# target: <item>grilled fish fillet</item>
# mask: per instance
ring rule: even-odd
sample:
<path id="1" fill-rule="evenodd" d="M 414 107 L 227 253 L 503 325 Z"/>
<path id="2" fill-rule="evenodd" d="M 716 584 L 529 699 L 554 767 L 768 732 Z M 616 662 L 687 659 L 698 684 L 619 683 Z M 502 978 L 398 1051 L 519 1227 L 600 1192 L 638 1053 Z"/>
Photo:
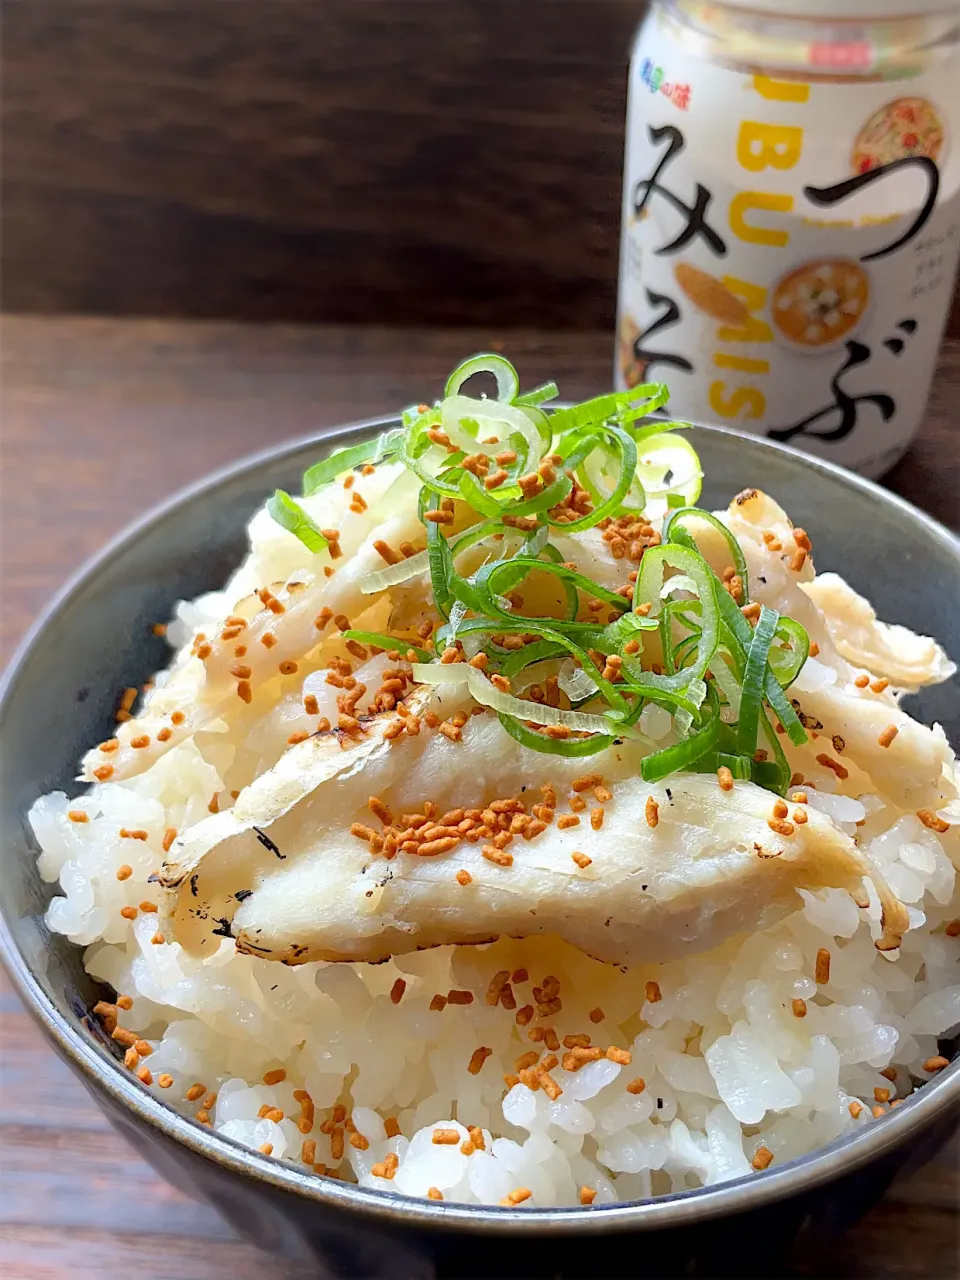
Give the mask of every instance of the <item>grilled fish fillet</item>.
<path id="1" fill-rule="evenodd" d="M 230 936 L 239 950 L 286 963 L 331 960 L 375 962 L 426 947 L 555 933 L 599 960 L 625 965 L 670 959 L 707 950 L 733 934 L 767 927 L 800 904 L 796 888 L 842 887 L 863 902 L 863 877 L 873 878 L 884 905 L 883 949 L 897 947 L 907 916 L 849 837 L 817 810 L 793 804 L 806 821 L 775 818 L 776 797 L 748 782 L 721 791 L 715 775 L 677 774 L 654 786 L 639 778 L 640 742 L 624 742 L 584 761 L 553 758 L 518 745 L 489 713 L 470 718 L 458 743 L 432 730 L 391 743 L 382 736 L 393 715 L 375 717 L 363 738 L 352 744 L 332 733 L 302 742 L 241 793 L 233 809 L 200 822 L 173 845 L 160 878 L 169 891 L 168 911 L 173 937 L 194 955 L 210 955 Z M 513 801 L 530 811 L 544 799 L 543 787 L 555 791 L 558 801 L 553 820 L 528 841 L 518 831 L 502 852 L 487 839 L 463 839 L 433 857 L 401 852 L 391 859 L 371 851 L 368 840 L 350 832 L 354 824 L 380 829 L 368 803 L 374 796 L 400 825 L 432 802 L 437 814 Z M 415 715 L 432 708 L 443 718 L 471 707 L 460 688 L 437 690 L 419 689 L 408 702 Z M 571 812 L 571 795 L 588 802 L 580 812 Z M 585 774 L 603 778 L 584 788 Z"/>

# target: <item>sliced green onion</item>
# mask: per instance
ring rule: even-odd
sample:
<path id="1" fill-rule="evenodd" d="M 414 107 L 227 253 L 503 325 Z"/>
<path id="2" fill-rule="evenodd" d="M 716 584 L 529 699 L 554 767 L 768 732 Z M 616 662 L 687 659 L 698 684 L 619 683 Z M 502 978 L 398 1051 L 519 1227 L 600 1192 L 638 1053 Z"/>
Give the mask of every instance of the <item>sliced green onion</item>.
<path id="1" fill-rule="evenodd" d="M 660 593 L 665 568 L 671 567 L 693 581 L 696 586 L 702 612 L 701 628 L 694 662 L 671 677 L 675 682 L 677 676 L 702 678 L 717 647 L 719 639 L 719 622 L 718 583 L 698 550 L 673 543 L 647 549 L 643 556 L 635 587 L 634 608 L 643 603 L 651 603 L 650 616 L 657 617 L 661 608 Z"/>
<path id="2" fill-rule="evenodd" d="M 698 586 L 690 576 L 682 574 L 678 574 L 666 580 L 661 588 L 659 595 L 661 601 L 667 601 L 674 591 L 682 590 L 698 596 Z"/>
<path id="3" fill-rule="evenodd" d="M 764 691 L 766 698 L 782 723 L 792 743 L 799 746 L 807 742 L 807 736 L 799 719 L 790 703 L 786 698 L 773 672 L 768 667 L 764 679 Z M 718 598 L 722 619 L 727 636 L 732 646 L 736 646 L 745 655 L 752 641 L 752 631 L 741 611 L 726 591 L 719 589 Z M 800 624 L 793 623 L 798 629 Z"/>
<path id="4" fill-rule="evenodd" d="M 658 781 L 673 773 L 690 768 L 707 752 L 714 748 L 719 734 L 720 724 L 718 698 L 712 689 L 709 693 L 708 719 L 693 733 L 677 743 L 643 758 L 641 762 L 641 777 L 648 782 Z"/>
<path id="5" fill-rule="evenodd" d="M 580 599 L 578 588 L 575 582 L 565 577 L 554 574 L 555 579 L 560 585 L 564 593 L 566 604 L 566 622 L 574 623 L 579 615 Z M 536 554 L 540 560 L 545 559 L 558 566 L 563 565 L 563 558 L 559 550 L 547 541 Z M 545 538 L 549 537 L 549 527 L 541 524 L 540 529 Z M 531 549 L 530 554 L 535 554 Z"/>
<path id="6" fill-rule="evenodd" d="M 522 403 L 522 397 L 513 403 L 531 421 L 539 433 L 541 444 L 540 457 L 549 452 L 552 444 L 553 432 L 547 412 L 536 405 Z M 530 459 L 524 458 L 523 463 L 525 468 Z M 516 468 L 516 475 L 523 474 L 520 469 Z"/>
<path id="7" fill-rule="evenodd" d="M 561 445 L 558 451 L 568 465 L 579 469 L 580 474 L 584 475 L 582 465 L 596 447 L 604 445 L 601 436 L 607 436 L 611 446 L 620 456 L 620 466 L 618 476 L 612 488 L 606 494 L 593 489 L 591 495 L 598 504 L 593 511 L 577 520 L 563 523 L 562 528 L 565 534 L 574 533 L 593 526 L 605 518 L 614 516 L 620 509 L 635 480 L 637 453 L 636 445 L 630 435 L 619 427 L 611 425 L 599 425 L 587 435 L 582 431 L 573 433 L 571 440 Z M 589 478 L 585 476 L 585 486 L 592 489 Z"/>
<path id="8" fill-rule="evenodd" d="M 658 621 L 656 617 L 644 617 L 632 612 L 627 612 L 609 623 L 600 633 L 600 640 L 593 645 L 607 653 L 620 653 L 626 644 L 633 640 L 639 641 L 643 632 L 658 630 Z"/>
<path id="9" fill-rule="evenodd" d="M 632 659 L 623 658 L 623 670 L 626 680 L 616 687 L 629 695 L 635 695 L 656 703 L 676 715 L 682 712 L 693 719 L 699 715 L 708 687 L 702 680 L 688 680 L 685 669 L 668 676 L 644 671 L 637 663 L 636 670 Z"/>
<path id="10" fill-rule="evenodd" d="M 500 501 L 484 488 L 478 477 L 468 470 L 461 470 L 459 477 L 459 490 L 462 497 L 471 507 L 482 515 L 495 519 L 499 518 L 503 509 Z"/>
<path id="11" fill-rule="evenodd" d="M 427 551 L 423 551 L 392 565 L 388 565 L 381 569 L 372 571 L 358 580 L 357 585 L 362 594 L 375 594 L 381 591 L 406 582 L 429 570 L 429 560 Z"/>
<path id="12" fill-rule="evenodd" d="M 664 525 L 662 535 L 665 541 L 677 542 L 699 552 L 695 534 L 689 525 L 695 525 L 698 521 L 708 525 L 721 535 L 728 548 L 733 568 L 742 581 L 743 603 L 748 603 L 750 599 L 749 590 L 749 576 L 745 559 L 738 541 L 733 533 L 713 514 L 692 506 L 685 506 L 670 513 Z"/>
<path id="13" fill-rule="evenodd" d="M 588 427 L 594 427 L 614 421 L 622 426 L 647 416 L 667 402 L 669 391 L 664 383 L 650 383 L 640 385 L 626 392 L 605 394 L 568 409 L 557 410 L 552 416 L 551 421 L 555 434 Z M 667 423 L 655 429 L 664 430 Z"/>
<path id="14" fill-rule="evenodd" d="M 718 584 L 717 597 L 723 630 L 733 652 L 742 656 L 738 665 L 741 670 L 746 657 L 746 652 L 752 640 L 752 627 L 730 595 Z"/>
<path id="15" fill-rule="evenodd" d="M 719 647 L 711 662 L 710 669 L 717 686 L 724 698 L 734 719 L 738 719 L 740 709 L 742 686 L 730 665 L 724 659 L 725 649 Z"/>
<path id="16" fill-rule="evenodd" d="M 407 640 L 384 633 L 354 629 L 343 632 L 345 638 L 364 645 L 373 646 L 388 651 L 398 650 L 404 655 L 411 651 L 415 653 L 418 663 L 432 662 L 434 655 Z"/>
<path id="17" fill-rule="evenodd" d="M 407 468 L 414 473 L 425 487 L 432 492 L 456 499 L 462 495 L 459 480 L 462 471 L 457 471 L 454 478 L 445 478 L 442 473 L 448 469 L 448 456 L 444 449 L 442 465 L 435 471 L 430 470 L 423 460 L 430 450 L 440 451 L 427 436 L 425 432 L 438 426 L 439 415 L 433 411 L 419 417 L 404 434 L 399 451 L 400 459 Z"/>
<path id="18" fill-rule="evenodd" d="M 757 737 L 769 650 L 779 621 L 778 612 L 763 605 L 747 654 L 739 710 L 737 745 L 739 753 L 752 756 L 757 748 Z"/>
<path id="19" fill-rule="evenodd" d="M 530 391 L 514 397 L 513 403 L 519 406 L 538 407 L 559 396 L 559 388 L 555 382 L 550 381 Z"/>
<path id="20" fill-rule="evenodd" d="M 693 424 L 687 421 L 655 419 L 645 424 L 631 425 L 629 429 L 638 447 L 650 438 L 665 432 L 674 432 L 692 429 Z"/>
<path id="21" fill-rule="evenodd" d="M 517 433 L 524 439 L 528 462 L 539 461 L 545 449 L 542 435 L 530 412 L 499 400 L 476 400 L 452 394 L 441 403 L 441 424 L 453 445 L 471 452 L 502 449 L 509 443 L 512 434 Z M 480 443 L 492 435 L 498 443 L 494 445 Z"/>
<path id="22" fill-rule="evenodd" d="M 753 781 L 782 795 L 786 793 L 792 773 L 778 735 L 773 729 L 765 712 L 761 712 L 760 724 L 774 760 L 753 762 L 752 773 Z"/>
<path id="23" fill-rule="evenodd" d="M 659 625 L 661 648 L 664 668 L 668 676 L 673 676 L 677 670 L 673 654 L 672 619 L 672 611 L 669 604 L 661 612 L 659 618 Z"/>
<path id="24" fill-rule="evenodd" d="M 298 503 L 285 491 L 277 489 L 267 502 L 267 511 L 276 523 L 299 539 L 307 549 L 314 553 L 325 550 L 328 544 L 319 527 L 302 506 Z"/>
<path id="25" fill-rule="evenodd" d="M 596 754 L 610 746 L 617 739 L 607 736 L 595 735 L 591 737 L 578 739 L 553 739 L 530 729 L 514 717 L 498 713 L 498 720 L 506 732 L 519 743 L 540 753 L 557 755 L 572 758 L 580 758 Z"/>
<path id="26" fill-rule="evenodd" d="M 366 464 L 374 465 L 398 454 L 403 429 L 394 429 L 366 442 L 336 451 L 327 458 L 311 466 L 303 475 L 302 488 L 304 496 L 310 496 L 329 484 L 345 472 Z"/>
<path id="27" fill-rule="evenodd" d="M 769 657 L 770 666 L 781 688 L 787 689 L 796 678 L 809 656 L 810 644 L 809 637 L 805 629 L 792 618 L 782 617 L 778 626 L 775 639 L 783 641 L 782 645 L 775 643 L 771 646 Z"/>
<path id="28" fill-rule="evenodd" d="M 562 692 L 570 699 L 571 703 L 580 702 L 592 697 L 597 693 L 598 687 L 589 675 L 580 668 L 576 667 L 570 662 L 565 662 L 558 673 L 558 685 Z"/>
<path id="29" fill-rule="evenodd" d="M 548 511 L 563 502 L 572 489 L 572 481 L 565 475 L 560 475 L 540 492 L 510 508 L 510 515 L 516 516 L 538 515 Z"/>
<path id="30" fill-rule="evenodd" d="M 500 673 L 513 682 L 530 667 L 555 658 L 565 658 L 569 655 L 566 647 L 547 640 L 542 640 L 508 653 L 501 662 Z"/>
<path id="31" fill-rule="evenodd" d="M 427 547 L 426 551 L 435 603 L 438 610 L 444 618 L 448 618 L 454 599 L 449 583 L 454 574 L 452 555 L 447 541 L 437 524 L 427 522 Z"/>
<path id="32" fill-rule="evenodd" d="M 765 789 L 785 796 L 789 783 L 790 771 L 781 769 L 778 763 L 774 761 L 753 761 L 750 775 L 751 781 Z"/>
<path id="33" fill-rule="evenodd" d="M 478 590 L 485 590 L 490 593 L 491 601 L 497 594 L 502 595 L 511 590 L 533 571 L 540 571 L 567 583 L 589 595 L 622 612 L 630 609 L 630 601 L 604 587 L 577 571 L 568 568 L 562 563 L 554 563 L 536 558 L 521 555 L 507 561 L 502 561 L 485 566 L 474 576 Z M 504 610 L 505 616 L 517 617 Z M 528 629 L 536 630 L 535 626 Z"/>
<path id="34" fill-rule="evenodd" d="M 694 771 L 702 773 L 715 773 L 722 767 L 728 768 L 735 779 L 742 780 L 751 780 L 753 773 L 753 763 L 749 758 L 735 754 L 719 751 L 711 751 L 701 756 L 692 767 Z"/>
<path id="35" fill-rule="evenodd" d="M 559 622 L 551 620 L 499 616 L 468 619 L 458 631 L 459 638 L 485 633 L 491 636 L 497 634 L 527 634 L 534 623 L 543 638 L 518 650 L 502 651 L 501 673 L 511 679 L 525 667 L 548 656 L 568 655 L 580 664 L 597 685 L 600 694 L 611 707 L 611 715 L 623 717 L 629 713 L 631 707 L 619 690 L 628 686 L 615 686 L 604 678 L 583 646 L 598 647 L 604 630 L 589 624 Z M 436 637 L 438 645 L 449 632 L 442 627 Z M 454 587 L 459 591 L 464 585 L 472 591 L 472 587 L 461 579 Z"/>
<path id="36" fill-rule="evenodd" d="M 576 660 L 597 685 L 599 693 L 607 702 L 614 713 L 626 714 L 631 708 L 620 690 L 622 686 L 616 686 L 606 680 L 586 651 L 584 644 L 592 646 L 591 639 L 600 634 L 596 628 L 585 626 L 581 628 L 566 626 L 564 632 L 546 624 L 540 619 L 537 628 L 545 642 L 552 642 Z M 499 620 L 490 628 L 494 631 L 524 633 L 530 631 L 530 619 L 522 618 L 510 623 Z M 520 659 L 522 651 L 517 651 L 516 665 L 510 664 L 509 669 L 518 671 L 529 663 Z M 571 637 L 570 632 L 577 636 L 578 632 L 585 643 L 580 643 Z M 524 649 L 536 649 L 538 645 L 530 645 Z M 505 664 L 504 675 L 509 671 Z"/>
<path id="37" fill-rule="evenodd" d="M 606 502 L 619 489 L 624 469 L 629 463 L 623 449 L 614 449 L 601 440 L 585 458 L 578 474 L 581 484 L 586 488 L 595 504 Z M 643 512 L 647 504 L 647 496 L 635 468 L 619 506 L 622 511 Z"/>
<path id="38" fill-rule="evenodd" d="M 490 519 L 479 522 L 454 535 L 449 539 L 451 551 L 454 557 L 492 535 L 505 532 L 500 519 Z"/>
<path id="39" fill-rule="evenodd" d="M 521 699 L 497 689 L 482 672 L 466 663 L 432 664 L 426 665 L 414 664 L 413 675 L 418 682 L 432 685 L 449 684 L 466 684 L 475 700 L 482 705 L 490 707 L 499 713 L 546 726 L 561 726 L 577 732 L 609 735 L 612 729 L 620 730 L 607 717 L 552 707 L 545 704 Z"/>
<path id="40" fill-rule="evenodd" d="M 672 662 L 674 670 L 686 666 L 691 656 L 695 653 L 699 636 L 699 629 L 689 635 L 674 647 L 672 653 Z"/>
<path id="41" fill-rule="evenodd" d="M 400 430 L 331 456 L 306 472 L 306 492 L 314 492 L 350 468 L 395 455 L 421 482 L 416 509 L 426 528 L 426 551 L 360 578 L 360 591 L 372 595 L 429 572 L 434 605 L 444 620 L 434 636 L 435 652 L 417 648 L 417 677 L 428 683 L 463 683 L 478 702 L 495 710 L 507 734 L 529 748 L 563 756 L 590 756 L 622 738 L 642 738 L 637 723 L 650 703 L 669 711 L 678 740 L 643 760 L 642 775 L 652 781 L 680 769 L 714 770 L 725 765 L 733 775 L 784 792 L 790 767 L 767 713 L 778 718 L 790 742 L 807 740 L 796 710 L 784 693 L 806 661 L 810 643 L 803 626 L 764 607 L 753 630 L 697 545 L 707 531 L 722 536 L 728 562 L 743 583 L 743 603 L 750 601 L 746 561 L 738 541 L 720 519 L 696 507 L 703 472 L 695 450 L 678 434 L 691 424 L 649 419 L 667 400 L 667 387 L 657 382 L 550 412 L 542 408 L 559 393 L 552 381 L 521 395 L 515 367 L 501 355 L 480 354 L 460 363 L 446 384 L 444 398 L 433 407 L 405 409 Z M 575 535 L 606 520 L 642 515 L 647 520 L 663 519 L 662 544 L 644 551 L 630 600 L 568 566 L 552 535 Z M 468 657 L 484 651 L 491 666 L 520 692 L 555 672 L 570 710 L 505 694 L 467 663 L 441 664 L 437 652 L 455 641 Z M 562 594 L 565 617 L 524 616 L 512 608 L 507 595 L 534 573 L 548 573 Z M 307 512 L 281 490 L 271 500 L 271 515 L 315 550 L 327 544 Z M 504 482 L 492 489 L 462 464 L 467 454 L 507 454 Z M 476 513 L 476 523 L 455 534 L 425 516 L 444 498 Z M 570 497 L 574 478 L 590 494 L 593 510 L 566 523 L 550 514 Z M 554 479 L 526 498 L 518 483 L 548 455 L 560 463 Z M 497 399 L 466 397 L 462 387 L 478 373 L 496 378 Z M 643 649 L 635 642 L 658 630 L 663 670 L 645 670 Z M 349 631 L 349 637 L 381 649 L 412 647 L 385 632 Z M 578 620 L 585 597 L 610 609 L 612 621 Z M 552 739 L 535 730 L 535 725 L 560 726 L 585 737 Z M 772 759 L 756 760 L 758 731 L 769 740 Z M 438 445 L 428 433 L 442 426 L 453 448 Z M 458 557 L 474 547 L 471 564 L 469 575 L 458 569 Z M 620 658 L 616 681 L 604 677 L 613 656 Z M 532 517 L 536 523 L 520 537 L 516 522 Z"/>
<path id="42" fill-rule="evenodd" d="M 674 726 L 681 738 L 686 738 L 690 733 L 696 721 L 696 717 L 690 711 L 680 706 L 674 713 L 673 718 Z"/>
<path id="43" fill-rule="evenodd" d="M 481 373 L 490 373 L 496 378 L 499 402 L 509 403 L 514 400 L 519 390 L 519 379 L 516 369 L 506 358 L 496 353 L 479 353 L 463 361 L 456 367 L 447 380 L 444 391 L 445 398 L 457 396 L 465 382 L 475 375 Z"/>
<path id="44" fill-rule="evenodd" d="M 703 472 L 697 453 L 684 437 L 667 431 L 662 431 L 644 442 L 638 459 L 637 476 L 647 495 L 646 514 L 648 520 L 660 518 L 673 505 L 670 500 L 679 501 L 681 510 L 684 504 L 692 505 L 701 493 Z"/>
<path id="45" fill-rule="evenodd" d="M 561 563 L 560 551 L 549 545 L 549 528 L 544 524 L 540 524 L 526 540 L 522 549 L 522 553 L 530 557 L 537 558 L 546 553 L 554 563 Z"/>
<path id="46" fill-rule="evenodd" d="M 794 746 L 804 745 L 809 738 L 794 708 L 786 697 L 772 672 L 767 671 L 765 687 L 766 698 Z"/>

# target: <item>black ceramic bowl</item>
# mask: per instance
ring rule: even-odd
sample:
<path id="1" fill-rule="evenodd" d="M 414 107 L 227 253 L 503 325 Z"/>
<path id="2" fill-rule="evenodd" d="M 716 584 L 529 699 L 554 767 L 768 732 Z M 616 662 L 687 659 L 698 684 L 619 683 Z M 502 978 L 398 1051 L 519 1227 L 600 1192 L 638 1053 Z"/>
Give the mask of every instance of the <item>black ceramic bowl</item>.
<path id="1" fill-rule="evenodd" d="M 103 1037 L 87 1010 L 103 995 L 83 971 L 80 950 L 46 929 L 42 918 L 52 890 L 40 882 L 25 816 L 35 797 L 54 788 L 78 791 L 73 775 L 84 748 L 108 735 L 118 686 L 139 684 L 169 656 L 163 641 L 150 637 L 150 625 L 177 601 L 220 585 L 245 552 L 244 523 L 273 487 L 296 488 L 301 472 L 333 445 L 349 444 L 395 423 L 387 419 L 345 428 L 241 462 L 182 493 L 120 535 L 76 576 L 33 628 L 5 676 L 0 707 L 3 834 L 0 885 L 0 951 L 22 998 L 112 1122 L 170 1180 L 217 1206 L 238 1230 L 277 1254 L 314 1258 L 320 1274 L 357 1277 L 686 1274 L 771 1274 L 779 1251 L 806 1221 L 834 1230 L 859 1216 L 906 1161 L 922 1159 L 953 1127 L 960 1112 L 960 1063 L 956 1062 L 884 1119 L 815 1153 L 753 1177 L 643 1203 L 526 1211 L 431 1202 L 357 1188 L 263 1157 L 185 1119 L 139 1085 L 117 1060 L 117 1045 Z M 900 499 L 838 468 L 761 440 L 719 429 L 697 428 L 694 437 L 708 476 L 701 504 L 721 507 L 747 483 L 764 487 L 815 537 L 818 567 L 838 569 L 874 602 L 880 615 L 935 635 L 955 657 L 960 656 L 960 544 L 950 533 Z M 960 683 L 956 679 L 913 700 L 915 715 L 943 723 L 953 743 L 960 741 Z"/>

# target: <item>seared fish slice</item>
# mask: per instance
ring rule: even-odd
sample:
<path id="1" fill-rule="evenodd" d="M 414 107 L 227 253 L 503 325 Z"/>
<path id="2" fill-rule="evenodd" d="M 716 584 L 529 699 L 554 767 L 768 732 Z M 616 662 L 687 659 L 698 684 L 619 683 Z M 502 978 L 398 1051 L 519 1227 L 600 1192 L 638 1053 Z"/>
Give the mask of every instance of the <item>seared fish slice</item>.
<path id="1" fill-rule="evenodd" d="M 850 663 L 888 680 L 898 689 L 914 691 L 926 685 L 944 682 L 954 674 L 957 668 L 934 639 L 914 633 L 905 627 L 880 621 L 870 603 L 836 573 L 826 572 L 803 584 L 802 589 L 822 613 L 838 651 Z"/>
<path id="2" fill-rule="evenodd" d="M 879 947 L 894 948 L 906 926 L 906 915 L 849 837 L 818 811 L 795 805 L 805 820 L 776 818 L 776 797 L 746 782 L 722 792 L 715 777 L 681 773 L 656 786 L 639 779 L 640 743 L 624 743 L 584 762 L 544 756 L 514 743 L 490 713 L 469 719 L 459 743 L 429 729 L 391 744 L 382 734 L 394 717 L 377 717 L 364 739 L 344 750 L 333 734 L 301 743 L 243 792 L 232 810 L 205 819 L 174 844 L 160 879 L 171 891 L 169 906 L 173 936 L 195 955 L 211 955 L 226 937 L 233 937 L 239 950 L 290 964 L 316 960 L 375 961 L 427 947 L 553 933 L 600 959 L 619 964 L 659 961 L 707 950 L 733 934 L 767 927 L 798 905 L 797 888 L 840 887 L 863 901 L 863 877 L 873 878 L 884 904 L 885 928 Z M 370 807 L 409 827 L 432 801 L 439 824 L 447 812 L 514 802 L 530 811 L 545 798 L 558 797 L 554 820 L 528 840 L 518 831 L 502 851 L 488 838 L 457 840 L 428 857 L 405 851 L 386 858 L 354 824 L 382 830 Z M 409 703 L 416 713 L 430 705 L 446 718 L 470 705 L 462 691 L 419 691 Z M 569 798 L 580 794 L 588 807 L 572 814 Z M 603 778 L 584 787 L 584 774 Z"/>
<path id="3" fill-rule="evenodd" d="M 298 660 L 318 645 L 327 623 L 316 623 L 323 610 L 327 619 L 343 614 L 355 622 L 379 597 L 360 592 L 359 580 L 384 564 L 375 544 L 380 541 L 397 544 L 422 535 L 423 527 L 417 516 L 414 478 L 402 474 L 395 483 L 411 490 L 399 513 L 380 523 L 374 518 L 378 503 L 372 492 L 368 513 L 338 521 L 344 537 L 335 574 L 328 579 L 321 570 L 333 567 L 328 550 L 311 557 L 311 568 L 293 574 L 290 584 L 274 584 L 275 613 L 253 595 L 237 601 L 232 612 L 244 620 L 243 631 L 219 624 L 206 645 L 192 657 L 192 645 L 179 654 L 169 681 L 153 692 L 138 716 L 118 726 L 106 752 L 99 746 L 85 753 L 80 779 L 120 781 L 143 773 L 167 752 L 220 718 L 229 722 L 246 705 L 238 696 L 236 641 L 243 640 L 242 662 L 247 682 L 258 688 L 276 674 L 284 660 Z M 383 468 L 388 475 L 396 474 L 396 468 Z M 271 646 L 263 645 L 265 634 Z"/>
<path id="4" fill-rule="evenodd" d="M 820 734 L 803 749 L 809 756 L 830 754 L 836 741 L 856 768 L 868 776 L 873 788 L 884 793 L 893 803 L 904 809 L 930 808 L 936 810 L 958 795 L 954 755 L 941 728 L 922 725 L 896 706 L 853 687 L 829 687 L 790 694 L 810 732 Z M 892 728 L 897 734 L 889 741 L 884 733 Z"/>

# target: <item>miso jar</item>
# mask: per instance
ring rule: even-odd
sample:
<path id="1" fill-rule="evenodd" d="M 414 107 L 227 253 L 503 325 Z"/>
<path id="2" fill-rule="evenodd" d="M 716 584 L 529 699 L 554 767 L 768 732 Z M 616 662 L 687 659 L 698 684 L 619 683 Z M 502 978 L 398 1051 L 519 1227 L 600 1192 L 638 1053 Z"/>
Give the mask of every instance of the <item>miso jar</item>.
<path id="1" fill-rule="evenodd" d="M 960 241 L 960 0 L 655 0 L 636 37 L 630 73 L 617 327 L 616 378 L 620 389 L 655 380 L 670 384 L 672 415 L 728 425 L 801 448 L 874 476 L 889 468 L 905 450 L 922 420 L 952 295 Z"/>

